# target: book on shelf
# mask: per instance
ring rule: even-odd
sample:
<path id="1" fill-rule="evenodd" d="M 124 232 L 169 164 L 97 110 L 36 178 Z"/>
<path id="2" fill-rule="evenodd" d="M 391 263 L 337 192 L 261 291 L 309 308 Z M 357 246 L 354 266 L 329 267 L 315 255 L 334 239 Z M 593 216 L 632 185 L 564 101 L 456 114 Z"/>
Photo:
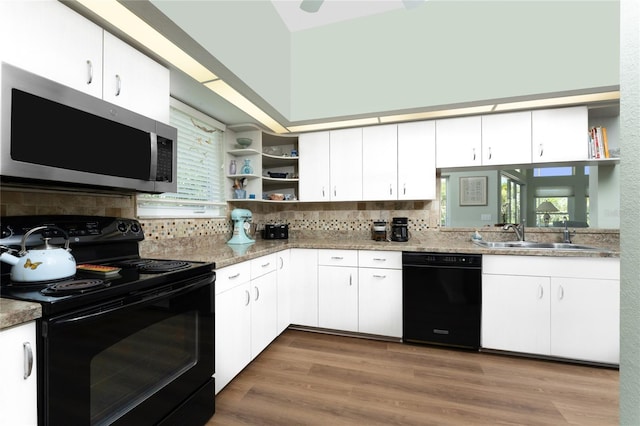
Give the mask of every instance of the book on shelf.
<path id="1" fill-rule="evenodd" d="M 598 126 L 596 127 L 592 127 L 589 131 L 589 158 L 594 159 L 599 159 L 610 158 L 606 129 L 606 127 Z"/>

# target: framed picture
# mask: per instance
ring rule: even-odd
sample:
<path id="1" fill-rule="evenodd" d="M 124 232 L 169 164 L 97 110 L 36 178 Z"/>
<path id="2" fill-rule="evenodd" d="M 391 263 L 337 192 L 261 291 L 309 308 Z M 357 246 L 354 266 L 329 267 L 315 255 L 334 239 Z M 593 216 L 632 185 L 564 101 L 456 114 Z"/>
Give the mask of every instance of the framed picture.
<path id="1" fill-rule="evenodd" d="M 487 184 L 488 178 L 485 176 L 478 177 L 459 177 L 460 187 L 460 206 L 480 206 L 487 205 Z"/>

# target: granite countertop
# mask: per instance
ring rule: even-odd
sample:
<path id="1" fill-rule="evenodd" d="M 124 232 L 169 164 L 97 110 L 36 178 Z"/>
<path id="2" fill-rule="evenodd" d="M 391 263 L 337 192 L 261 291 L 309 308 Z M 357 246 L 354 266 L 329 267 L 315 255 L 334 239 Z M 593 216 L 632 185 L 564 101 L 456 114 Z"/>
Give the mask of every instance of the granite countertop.
<path id="1" fill-rule="evenodd" d="M 42 312 L 40 304 L 36 303 L 13 300 L 4 298 L 0 298 L 0 330 L 31 321 L 40 318 Z"/>
<path id="2" fill-rule="evenodd" d="M 211 262 L 215 264 L 217 269 L 274 253 L 290 248 L 364 250 L 410 251 L 511 255 L 568 257 L 619 257 L 620 253 L 616 250 L 590 251 L 581 251 L 507 248 L 495 249 L 484 248 L 474 244 L 465 235 L 465 240 L 450 238 L 435 239 L 431 238 L 412 238 L 407 242 L 378 242 L 370 239 L 346 238 L 295 238 L 287 240 L 260 240 L 248 245 L 228 245 L 224 240 L 216 239 L 183 240 L 179 242 L 168 240 L 145 246 L 145 250 L 141 253 L 143 257 Z M 41 316 L 41 307 L 38 303 L 23 302 L 0 298 L 0 329 L 6 328 L 36 319 Z"/>
<path id="3" fill-rule="evenodd" d="M 218 269 L 290 248 L 365 250 L 411 251 L 511 255 L 523 255 L 565 257 L 619 257 L 619 252 L 611 250 L 578 251 L 562 250 L 510 248 L 493 249 L 480 247 L 470 241 L 443 240 L 433 241 L 424 241 L 414 238 L 407 242 L 379 242 L 368 239 L 315 239 L 259 240 L 252 244 L 231 246 L 224 242 L 211 240 L 208 244 L 189 249 L 183 246 L 178 250 L 150 253 L 144 255 L 160 258 L 210 262 L 214 262 Z"/>

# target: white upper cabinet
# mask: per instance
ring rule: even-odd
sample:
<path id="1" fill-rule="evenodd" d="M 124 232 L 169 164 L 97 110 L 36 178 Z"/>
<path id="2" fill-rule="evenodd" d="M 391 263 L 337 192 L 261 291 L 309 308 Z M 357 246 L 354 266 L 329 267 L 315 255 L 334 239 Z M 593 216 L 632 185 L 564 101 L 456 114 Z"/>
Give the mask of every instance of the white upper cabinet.
<path id="1" fill-rule="evenodd" d="M 97 97 L 102 97 L 102 51 L 103 29 L 83 17 L 58 1 L 0 1 L 0 36 L 3 41 L 0 50 L 0 60 L 43 77 Z"/>
<path id="2" fill-rule="evenodd" d="M 481 165 L 482 145 L 481 120 L 481 116 L 473 116 L 469 117 L 453 118 L 440 120 L 436 120 L 436 168 L 447 168 L 477 166 Z"/>
<path id="3" fill-rule="evenodd" d="M 331 201 L 355 201 L 362 200 L 362 142 L 363 128 L 352 128 L 339 130 L 330 131 L 330 175 L 331 193 L 330 197 Z"/>
<path id="4" fill-rule="evenodd" d="M 398 193 L 397 200 L 430 200 L 436 198 L 436 128 L 435 121 L 417 122 L 398 124 L 398 164 L 397 171 Z"/>
<path id="5" fill-rule="evenodd" d="M 531 134 L 532 118 L 532 114 L 530 110 L 521 112 L 487 115 L 482 116 L 482 165 L 499 165 L 522 164 L 531 163 L 531 144 L 532 138 Z"/>
<path id="6" fill-rule="evenodd" d="M 0 49 L 0 60 L 38 75 L 165 123 L 169 122 L 170 79 L 169 70 L 80 15 L 60 2 L 54 1 L 22 2 L 18 1 L 0 2 L 0 36 L 5 42 Z"/>
<path id="7" fill-rule="evenodd" d="M 571 161 L 588 161 L 588 111 L 586 105 L 576 107 L 539 110 L 532 111 L 532 136 L 533 146 L 532 159 L 533 163 Z"/>
<path id="8" fill-rule="evenodd" d="M 104 71 L 103 96 L 105 100 L 165 123 L 169 123 L 170 74 L 169 70 L 109 33 L 104 32 Z"/>
<path id="9" fill-rule="evenodd" d="M 362 131 L 362 200 L 396 200 L 398 196 L 398 163 L 397 159 L 398 153 L 398 125 L 388 125 L 365 127 Z"/>
<path id="10" fill-rule="evenodd" d="M 301 134 L 298 139 L 299 153 L 299 199 L 302 201 L 330 201 L 330 170 L 329 141 L 330 135 L 327 130 L 326 132 L 309 133 Z"/>

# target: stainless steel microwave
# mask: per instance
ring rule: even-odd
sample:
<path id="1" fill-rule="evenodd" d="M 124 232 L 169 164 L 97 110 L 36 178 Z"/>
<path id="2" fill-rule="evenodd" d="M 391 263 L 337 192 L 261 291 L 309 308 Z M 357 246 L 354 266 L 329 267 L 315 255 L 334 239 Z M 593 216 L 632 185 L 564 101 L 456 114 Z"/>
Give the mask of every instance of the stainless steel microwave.
<path id="1" fill-rule="evenodd" d="M 0 173 L 3 182 L 22 182 L 60 186 L 83 186 L 95 188 L 106 188 L 137 192 L 157 193 L 177 191 L 177 130 L 170 126 L 7 64 L 3 62 L 1 71 L 0 134 Z"/>

